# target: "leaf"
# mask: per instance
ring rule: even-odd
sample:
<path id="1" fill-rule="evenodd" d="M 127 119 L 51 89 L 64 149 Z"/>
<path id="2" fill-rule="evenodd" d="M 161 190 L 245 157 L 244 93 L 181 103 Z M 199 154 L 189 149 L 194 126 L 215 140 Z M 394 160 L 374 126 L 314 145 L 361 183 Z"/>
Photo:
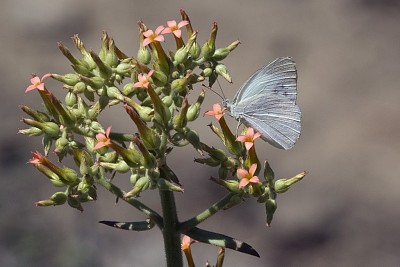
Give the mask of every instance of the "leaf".
<path id="1" fill-rule="evenodd" d="M 145 220 L 147 221 L 131 222 L 127 222 L 107 221 L 100 221 L 98 222 L 112 227 L 113 227 L 124 230 L 139 231 L 144 231 L 149 230 L 153 228 L 155 224 L 149 219 Z"/>
<path id="2" fill-rule="evenodd" d="M 195 227 L 190 230 L 183 233 L 184 234 L 200 242 L 235 250 L 243 253 L 258 257 L 260 257 L 257 251 L 250 246 L 250 245 L 246 243 L 225 235 L 208 231 Z"/>

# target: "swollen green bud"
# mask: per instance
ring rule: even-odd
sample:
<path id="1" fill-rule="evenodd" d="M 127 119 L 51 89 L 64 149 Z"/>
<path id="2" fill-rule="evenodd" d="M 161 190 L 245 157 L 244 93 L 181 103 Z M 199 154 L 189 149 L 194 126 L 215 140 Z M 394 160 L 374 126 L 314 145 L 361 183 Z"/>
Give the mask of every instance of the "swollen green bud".
<path id="1" fill-rule="evenodd" d="M 80 80 L 83 82 L 87 85 L 93 88 L 94 89 L 101 89 L 104 85 L 104 79 L 100 77 L 96 76 L 89 78 L 81 75 Z"/>
<path id="2" fill-rule="evenodd" d="M 224 187 L 229 191 L 235 193 L 239 193 L 243 191 L 243 190 L 239 188 L 239 182 L 235 180 L 229 180 L 221 179 L 213 177 L 209 178 L 214 182 Z"/>
<path id="3" fill-rule="evenodd" d="M 137 54 L 137 59 L 141 64 L 146 65 L 150 63 L 151 59 L 151 54 L 146 47 L 140 47 Z"/>
<path id="4" fill-rule="evenodd" d="M 204 164 L 209 166 L 214 167 L 220 166 L 220 162 L 210 157 L 211 158 L 195 158 L 194 161 L 198 163 Z"/>
<path id="5" fill-rule="evenodd" d="M 108 87 L 107 90 L 107 96 L 111 99 L 117 99 L 121 101 L 125 100 L 124 99 L 124 97 L 121 93 L 118 88 L 111 86 L 113 87 Z"/>
<path id="6" fill-rule="evenodd" d="M 80 79 L 79 75 L 75 74 L 68 74 L 64 75 L 52 74 L 51 77 L 61 82 L 70 86 L 74 86 L 76 84 L 80 81 Z"/>
<path id="7" fill-rule="evenodd" d="M 22 119 L 23 122 L 31 126 L 38 128 L 51 137 L 58 137 L 60 133 L 60 129 L 58 124 L 51 122 L 39 122 L 31 119 L 27 119 L 26 118 Z"/>
<path id="8" fill-rule="evenodd" d="M 177 93 L 183 92 L 187 87 L 186 87 L 190 81 L 191 73 L 188 73 L 184 78 L 178 79 L 173 80 L 171 84 L 171 87 L 174 92 Z"/>
<path id="9" fill-rule="evenodd" d="M 177 192 L 184 192 L 184 189 L 177 185 L 165 179 L 161 178 L 160 177 L 157 181 L 157 187 L 161 190 L 167 190 Z"/>
<path id="10" fill-rule="evenodd" d="M 268 162 L 269 161 L 265 161 L 264 166 L 264 178 L 271 184 L 274 179 L 274 173 Z"/>
<path id="11" fill-rule="evenodd" d="M 107 80 L 111 77 L 112 73 L 112 69 L 111 68 L 107 63 L 103 62 L 100 58 L 95 52 L 91 51 L 90 50 L 90 54 L 93 59 L 95 62 L 99 70 L 100 74 L 101 77 Z"/>
<path id="12" fill-rule="evenodd" d="M 126 75 L 130 73 L 132 69 L 132 65 L 127 63 L 120 63 L 116 68 L 116 72 L 121 75 Z"/>
<path id="13" fill-rule="evenodd" d="M 223 48 L 216 49 L 214 55 L 213 54 L 213 59 L 219 61 L 224 59 L 228 56 L 230 52 L 236 48 L 240 43 L 241 42 L 237 40 L 228 46 Z"/>
<path id="14" fill-rule="evenodd" d="M 46 122 L 50 121 L 50 118 L 46 113 L 34 110 L 26 106 L 22 105 L 19 107 L 27 114 L 37 121 L 42 122 Z"/>
<path id="15" fill-rule="evenodd" d="M 232 83 L 232 79 L 229 73 L 228 72 L 227 67 L 223 64 L 218 64 L 215 68 L 215 72 L 219 75 L 220 75 L 230 83 Z"/>
<path id="16" fill-rule="evenodd" d="M 67 195 L 63 192 L 57 192 L 51 196 L 50 199 L 51 200 L 54 202 L 54 205 L 61 205 L 65 203 L 67 199 Z"/>
<path id="17" fill-rule="evenodd" d="M 83 82 L 82 81 L 78 82 L 73 88 L 73 91 L 72 92 L 76 94 L 80 94 L 84 92 L 86 89 L 86 84 Z"/>
<path id="18" fill-rule="evenodd" d="M 43 131 L 40 129 L 36 127 L 29 127 L 31 128 L 19 130 L 18 133 L 30 136 L 39 136 L 43 134 Z"/>
<path id="19" fill-rule="evenodd" d="M 289 179 L 279 179 L 274 183 L 275 192 L 279 193 L 283 193 L 287 191 L 292 185 L 302 180 L 307 173 L 306 171 L 303 172 Z"/>
<path id="20" fill-rule="evenodd" d="M 124 199 L 129 199 L 129 198 L 137 196 L 138 194 L 149 187 L 150 181 L 148 176 L 143 176 L 138 179 L 133 187 L 133 189 L 124 195 Z"/>
<path id="21" fill-rule="evenodd" d="M 76 103 L 77 105 L 77 97 L 75 93 L 69 92 L 66 95 L 65 100 L 65 104 L 69 107 L 73 107 Z"/>
<path id="22" fill-rule="evenodd" d="M 210 77 L 213 73 L 213 69 L 209 67 L 208 67 L 204 69 L 203 70 L 202 75 L 205 77 Z"/>
<path id="23" fill-rule="evenodd" d="M 68 139 L 64 137 L 61 137 L 57 139 L 55 143 L 55 153 L 60 153 L 67 147 L 69 143 Z"/>
<path id="24" fill-rule="evenodd" d="M 161 71 L 155 70 L 152 75 L 151 78 L 154 84 L 158 87 L 162 87 L 167 84 L 168 80 L 168 77 Z"/>

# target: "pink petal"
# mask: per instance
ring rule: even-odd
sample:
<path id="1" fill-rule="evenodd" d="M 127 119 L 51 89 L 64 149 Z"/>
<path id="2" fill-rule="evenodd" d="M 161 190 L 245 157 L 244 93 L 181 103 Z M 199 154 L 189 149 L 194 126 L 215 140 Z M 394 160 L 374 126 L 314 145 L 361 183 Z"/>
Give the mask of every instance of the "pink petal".
<path id="1" fill-rule="evenodd" d="M 153 75 L 154 71 L 155 70 L 152 70 L 148 72 L 147 77 L 148 78 L 149 78 Z"/>
<path id="2" fill-rule="evenodd" d="M 242 188 L 246 186 L 249 182 L 250 181 L 246 179 L 242 179 L 239 184 L 239 188 Z"/>
<path id="3" fill-rule="evenodd" d="M 157 27 L 156 31 L 155 29 L 155 34 L 157 35 L 161 34 L 161 33 L 165 28 L 165 27 L 161 25 L 162 26 Z"/>
<path id="4" fill-rule="evenodd" d="M 172 30 L 170 28 L 166 28 L 163 30 L 163 34 L 172 33 Z"/>
<path id="5" fill-rule="evenodd" d="M 155 41 L 162 42 L 164 41 L 164 36 L 163 35 L 159 35 L 155 38 L 154 39 Z"/>
<path id="6" fill-rule="evenodd" d="M 246 141 L 246 137 L 242 135 L 241 135 L 237 137 L 236 140 L 236 141 L 245 142 Z"/>
<path id="7" fill-rule="evenodd" d="M 143 41 L 142 46 L 143 44 L 143 48 L 144 47 L 151 43 L 153 41 L 149 38 L 145 38 Z"/>
<path id="8" fill-rule="evenodd" d="M 51 76 L 53 74 L 50 73 L 48 73 L 42 76 L 44 77 L 41 78 L 41 82 L 42 81 L 47 78 Z"/>
<path id="9" fill-rule="evenodd" d="M 37 88 L 36 87 L 35 85 L 31 85 L 27 87 L 25 91 L 25 93 L 26 93 Z"/>
<path id="10" fill-rule="evenodd" d="M 215 118 L 219 121 L 223 116 L 223 114 L 219 114 L 215 115 Z"/>
<path id="11" fill-rule="evenodd" d="M 218 104 L 213 104 L 213 108 L 214 112 L 221 112 L 221 108 L 220 104 L 216 103 Z"/>
<path id="12" fill-rule="evenodd" d="M 189 21 L 184 20 L 180 22 L 179 21 L 178 28 L 180 28 L 189 24 Z"/>
<path id="13" fill-rule="evenodd" d="M 253 138 L 254 134 L 254 129 L 252 128 L 247 128 L 246 132 L 246 136 L 248 136 L 252 138 Z"/>
<path id="14" fill-rule="evenodd" d="M 96 150 L 101 148 L 105 146 L 106 146 L 106 144 L 102 142 L 99 142 L 95 145 L 94 150 Z"/>
<path id="15" fill-rule="evenodd" d="M 249 170 L 249 174 L 252 176 L 254 176 L 254 174 L 257 168 L 257 164 L 255 163 L 253 164 L 252 164 Z"/>
<path id="16" fill-rule="evenodd" d="M 245 142 L 245 146 L 247 151 L 251 149 L 252 146 L 253 148 L 254 143 L 252 142 Z"/>
<path id="17" fill-rule="evenodd" d="M 254 134 L 253 140 L 260 137 L 261 135 L 262 134 L 258 132 Z"/>
<path id="18" fill-rule="evenodd" d="M 30 82 L 34 85 L 41 82 L 40 78 L 37 76 L 36 76 L 32 78 L 31 77 Z"/>
<path id="19" fill-rule="evenodd" d="M 173 33 L 177 38 L 181 38 L 181 30 L 177 30 L 173 31 Z"/>
<path id="20" fill-rule="evenodd" d="M 37 89 L 43 91 L 44 89 L 44 83 L 40 83 L 37 87 Z"/>
<path id="21" fill-rule="evenodd" d="M 254 183 L 259 183 L 259 179 L 258 176 L 253 176 L 249 181 L 249 182 Z"/>
<path id="22" fill-rule="evenodd" d="M 237 176 L 243 179 L 244 178 L 249 174 L 247 170 L 243 169 L 237 169 Z"/>
<path id="23" fill-rule="evenodd" d="M 97 135 L 96 133 L 96 140 L 97 140 L 101 142 L 105 140 L 106 139 L 108 138 L 102 133 L 98 133 Z"/>
<path id="24" fill-rule="evenodd" d="M 173 21 L 167 21 L 167 24 L 169 28 L 177 27 L 176 26 L 177 24 L 175 20 L 171 20 Z"/>
<path id="25" fill-rule="evenodd" d="M 110 126 L 106 129 L 106 133 L 105 131 L 107 137 L 109 137 L 112 126 Z"/>
<path id="26" fill-rule="evenodd" d="M 142 86 L 142 82 L 137 82 L 132 86 L 135 88 L 141 88 Z"/>
<path id="27" fill-rule="evenodd" d="M 155 33 L 151 30 L 147 30 L 149 31 L 143 32 L 143 34 L 146 38 L 147 37 L 151 36 Z"/>

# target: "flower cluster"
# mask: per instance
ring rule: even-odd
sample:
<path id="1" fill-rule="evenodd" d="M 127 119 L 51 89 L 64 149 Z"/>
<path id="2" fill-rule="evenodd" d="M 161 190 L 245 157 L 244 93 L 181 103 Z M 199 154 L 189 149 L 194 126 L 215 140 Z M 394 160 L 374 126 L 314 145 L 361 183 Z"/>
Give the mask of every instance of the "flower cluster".
<path id="1" fill-rule="evenodd" d="M 285 192 L 294 183 L 304 177 L 304 173 L 289 179 L 281 179 L 273 183 L 274 175 L 267 162 L 264 166 L 264 180 L 259 178 L 261 165 L 255 150 L 254 140 L 261 136 L 248 127 L 242 135 L 236 136 L 230 130 L 223 116 L 225 110 L 218 104 L 204 114 L 216 117 L 221 128 L 210 124 L 210 128 L 220 139 L 225 149 L 218 149 L 203 143 L 191 123 L 198 118 L 206 91 L 195 92 L 196 86 L 207 81 L 211 87 L 219 76 L 231 83 L 231 78 L 226 66 L 221 63 L 238 45 L 238 40 L 225 47 L 216 48 L 217 24 L 213 24 L 209 39 L 201 46 L 197 40 L 197 34 L 187 14 L 181 9 L 182 21 L 172 20 L 154 30 L 149 29 L 142 21 L 138 22 L 140 43 L 136 57 L 128 55 L 120 50 L 110 36 L 104 32 L 102 38 L 102 46 L 98 53 L 87 49 L 76 34 L 72 40 L 82 56 L 77 59 L 63 43 L 58 43 L 58 47 L 71 64 L 74 72 L 64 75 L 49 73 L 40 78 L 34 74 L 25 92 L 30 93 L 36 88 L 44 104 L 44 110 L 35 110 L 25 106 L 20 107 L 30 118 L 21 119 L 29 127 L 18 132 L 31 136 L 42 136 L 43 153 L 36 151 L 29 162 L 47 177 L 53 185 L 64 190 L 55 193 L 48 199 L 37 202 L 38 207 L 67 204 L 83 212 L 83 202 L 97 200 L 97 186 L 102 186 L 121 199 L 145 213 L 149 219 L 143 222 L 126 223 L 102 222 L 113 227 L 138 231 L 147 230 L 156 225 L 163 229 L 165 222 L 160 214 L 141 203 L 137 198 L 145 190 L 158 189 L 166 198 L 170 192 L 183 192 L 182 183 L 167 163 L 167 158 L 172 149 L 190 145 L 202 155 L 206 153 L 209 157 L 195 159 L 196 162 L 219 168 L 219 177 L 211 180 L 227 188 L 229 195 L 207 211 L 171 228 L 185 235 L 183 250 L 190 252 L 190 237 L 201 242 L 217 245 L 225 244 L 229 248 L 253 255 L 259 255 L 250 246 L 227 236 L 199 229 L 195 226 L 221 209 L 227 209 L 240 203 L 249 196 L 253 196 L 266 205 L 268 226 L 276 209 L 276 194 Z M 127 119 L 133 127 L 132 132 L 123 133 L 110 126 L 105 127 L 101 124 L 99 115 L 113 106 L 122 106 L 126 112 Z M 116 173 L 128 174 L 131 185 L 127 190 L 122 190 L 111 182 Z M 48 82 L 50 77 L 61 83 L 65 93 L 64 102 L 51 93 Z M 57 155 L 59 162 L 70 155 L 77 168 L 61 167 L 52 162 L 49 155 L 51 150 Z M 168 33 L 174 38 L 177 50 L 166 53 L 162 45 Z M 188 93 L 199 95 L 193 103 L 189 102 Z M 228 179 L 228 173 L 237 178 Z"/>

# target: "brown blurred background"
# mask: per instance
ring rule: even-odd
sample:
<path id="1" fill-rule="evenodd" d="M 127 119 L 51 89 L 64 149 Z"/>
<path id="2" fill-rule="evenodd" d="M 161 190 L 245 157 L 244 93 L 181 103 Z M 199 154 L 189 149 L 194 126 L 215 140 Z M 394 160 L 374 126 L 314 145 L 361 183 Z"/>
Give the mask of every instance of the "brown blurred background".
<path id="1" fill-rule="evenodd" d="M 172 19 L 179 20 L 179 7 L 186 10 L 199 34 L 200 43 L 208 38 L 212 22 L 217 21 L 220 29 L 217 44 L 220 48 L 239 38 L 242 43 L 225 62 L 233 76 L 234 84 L 221 83 L 226 95 L 232 97 L 241 84 L 258 68 L 279 56 L 291 56 L 296 60 L 299 74 L 299 92 L 298 101 L 303 113 L 302 135 L 296 147 L 289 151 L 278 150 L 261 141 L 256 141 L 262 159 L 268 159 L 278 177 L 288 177 L 307 169 L 310 173 L 304 180 L 278 199 L 279 206 L 271 228 L 265 227 L 264 207 L 251 200 L 229 211 L 222 212 L 205 222 L 201 227 L 214 231 L 219 231 L 249 243 L 260 253 L 261 259 L 230 251 L 226 252 L 226 266 L 398 266 L 400 262 L 399 206 L 400 112 L 400 2 L 395 0 L 376 1 L 372 0 L 302 1 L 289 0 L 251 1 L 206 0 L 198 1 L 128 1 L 81 1 L 75 0 L 41 1 L 2 0 L 0 14 L 2 98 L 1 113 L 3 117 L 0 144 L 0 266 L 145 266 L 164 266 L 161 233 L 156 229 L 140 233 L 116 230 L 96 223 L 100 220 L 143 220 L 143 215 L 122 203 L 114 205 L 114 199 L 104 190 L 99 189 L 99 200 L 84 206 L 85 211 L 81 213 L 66 206 L 37 208 L 32 203 L 48 197 L 56 190 L 39 172 L 25 163 L 30 157 L 30 152 L 40 147 L 40 139 L 16 135 L 17 130 L 24 127 L 19 121 L 23 114 L 18 108 L 19 103 L 40 108 L 38 94 L 23 94 L 32 73 L 69 73 L 72 69 L 55 44 L 60 40 L 73 51 L 71 36 L 77 32 L 88 48 L 99 49 L 102 30 L 107 30 L 122 50 L 135 56 L 138 45 L 136 21 L 142 18 L 151 29 Z M 225 192 L 207 179 L 217 170 L 193 164 L 192 159 L 197 155 L 190 147 L 174 152 L 170 162 L 184 183 L 185 193 L 176 196 L 181 219 L 189 218 L 223 196 Z M 127 129 L 125 117 L 119 108 L 112 108 L 101 118 L 103 125 L 113 125 L 114 129 Z M 196 243 L 192 249 L 199 267 L 208 259 L 214 262 L 218 248 Z M 192 127 L 208 142 L 218 145 L 216 138 L 206 126 L 213 118 L 200 118 Z M 144 202 L 158 210 L 158 192 L 148 191 L 141 197 Z M 203 107 L 204 111 L 219 99 L 210 93 Z M 127 178 L 122 176 L 118 182 L 128 186 Z M 63 91 L 50 81 L 60 96 Z"/>

